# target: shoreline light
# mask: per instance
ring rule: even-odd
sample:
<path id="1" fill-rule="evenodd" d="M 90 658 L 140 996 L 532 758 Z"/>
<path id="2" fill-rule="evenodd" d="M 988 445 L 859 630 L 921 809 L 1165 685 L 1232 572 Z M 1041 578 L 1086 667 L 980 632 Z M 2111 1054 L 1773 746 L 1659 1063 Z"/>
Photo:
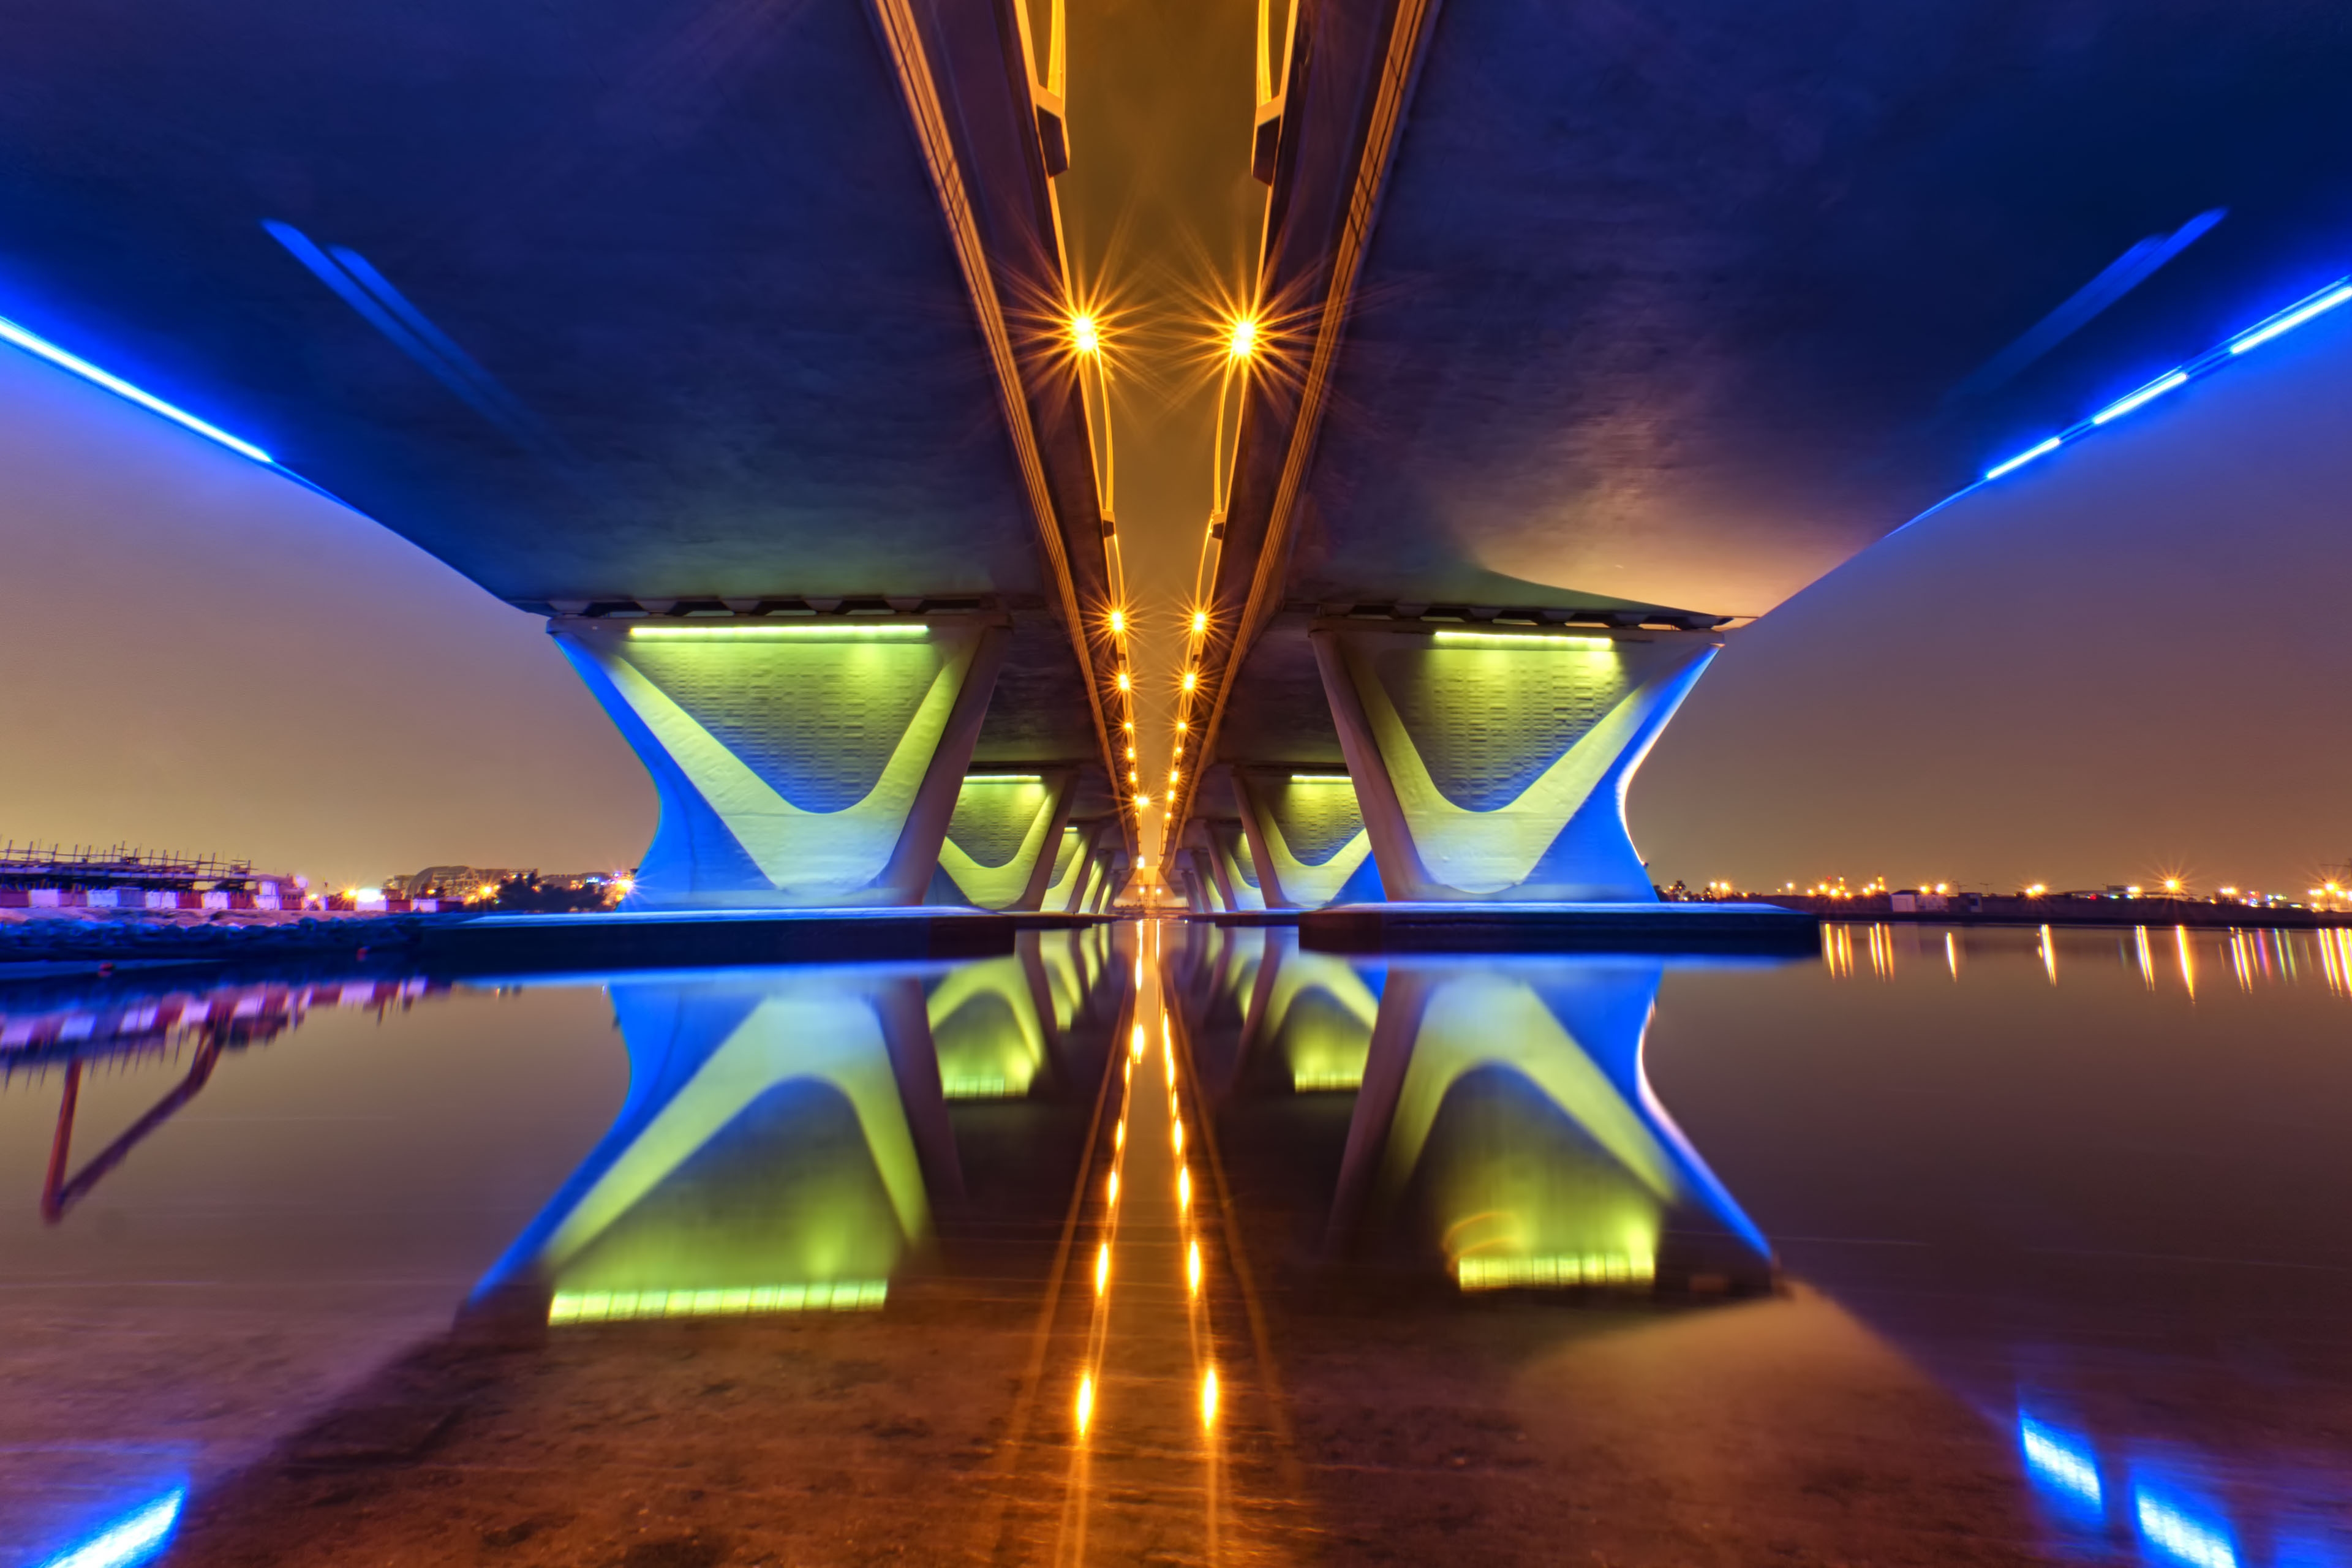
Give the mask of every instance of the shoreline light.
<path id="1" fill-rule="evenodd" d="M 2161 376 L 2111 404 L 2091 416 L 2093 426 L 2103 426 L 2186 384 L 2189 378 L 2186 369 L 2177 369 Z"/>
<path id="2" fill-rule="evenodd" d="M 89 383 L 161 416 L 257 463 L 275 467 L 275 459 L 265 450 L 237 437 L 74 354 L 14 321 L 0 317 L 0 338 Z"/>
<path id="3" fill-rule="evenodd" d="M 928 636 L 930 628 L 925 624 L 902 625 L 847 624 L 836 626 L 795 625 L 790 626 L 629 626 L 627 636 L 633 639 L 657 640 L 729 640 L 747 638 L 794 637 L 866 640 L 920 638 Z"/>
<path id="4" fill-rule="evenodd" d="M 1558 647 L 1583 650 L 1607 649 L 1613 646 L 1612 639 L 1604 637 L 1566 636 L 1539 633 L 1500 633 L 1496 632 L 1440 630 L 1433 633 L 1433 641 L 1443 644 L 1498 647 Z"/>

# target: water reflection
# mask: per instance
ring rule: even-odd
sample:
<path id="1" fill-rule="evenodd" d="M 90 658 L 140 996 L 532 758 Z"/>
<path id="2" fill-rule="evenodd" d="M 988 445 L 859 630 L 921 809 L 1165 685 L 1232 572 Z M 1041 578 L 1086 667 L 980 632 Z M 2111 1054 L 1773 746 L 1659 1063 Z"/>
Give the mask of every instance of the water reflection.
<path id="1" fill-rule="evenodd" d="M 2266 986 L 2315 985 L 2352 1001 L 2352 929 L 2238 929 L 2181 926 L 2093 928 L 1978 926 L 1961 930 L 1904 922 L 1829 922 L 1822 927 L 1822 967 L 1832 979 L 1891 981 L 1926 968 L 1941 969 L 1957 984 L 1969 955 L 1997 960 L 2029 952 L 2051 984 L 2060 984 L 2062 949 L 2069 968 L 2113 968 L 2135 973 L 2147 992 L 2176 991 L 2190 1000 L 2225 969 L 2238 990 L 2249 992 Z"/>
<path id="2" fill-rule="evenodd" d="M 1219 1097 L 1354 1094 L 1325 1231 L 1326 1253 L 1441 1270 L 1462 1291 L 1609 1288 L 1717 1293 L 1766 1288 L 1773 1275 L 1770 1247 L 1677 1131 L 1648 1086 L 1641 1049 L 1664 963 L 1585 957 L 1354 960 L 1300 949 L 1294 931 L 1198 927 L 1183 977 L 1187 1015 L 1205 1084 Z"/>
<path id="3" fill-rule="evenodd" d="M 895 1276 L 931 1237 L 935 1205 L 961 1204 L 967 1188 L 950 1100 L 1019 1100 L 1054 1088 L 1076 1100 L 1091 1087 L 1055 1067 L 1108 967 L 1107 929 L 1021 934 L 1014 954 L 950 965 L 842 965 L 570 976 L 555 984 L 600 985 L 608 994 L 630 1058 L 629 1096 L 607 1134 L 474 1293 L 478 1303 L 521 1289 L 547 1295 L 549 1321 L 564 1325 L 645 1318 L 880 1309 Z"/>
<path id="4" fill-rule="evenodd" d="M 1125 1233 L 1111 1293 L 1125 1312 L 1257 1279 L 1274 1331 L 1327 1354 L 1324 1422 L 1383 1435 L 1414 1426 L 1458 1389 L 1380 1399 L 1431 1324 L 1475 1351 L 1481 1323 L 1539 1361 L 1582 1337 L 1575 1386 L 1609 1387 L 1600 1340 L 1748 1346 L 1759 1322 L 1832 1298 L 1986 1419 L 1960 1421 L 2002 1468 L 1982 1484 L 2038 1500 L 2055 1555 L 2155 1563 L 2352 1568 L 2340 1423 L 2352 1386 L 2339 1325 L 2352 1304 L 2352 1246 L 2340 1219 L 2347 947 L 2344 932 L 1937 926 L 1832 927 L 1821 962 L 1759 973 L 1648 958 L 1344 957 L 1303 951 L 1286 929 L 1192 927 L 1024 935 L 1013 954 L 974 962 L 529 977 L 478 986 L 365 973 L 196 984 L 130 975 L 0 987 L 0 1310 L 15 1395 L 0 1408 L 0 1568 L 26 1568 L 117 1530 L 143 1530 L 278 1445 L 398 1355 L 520 1323 L 582 1364 L 709 1334 L 864 1334 L 856 1356 L 930 1356 L 946 1322 L 970 1371 L 973 1322 L 1030 1313 L 1053 1272 L 1091 1148 L 1123 1136 L 1089 1120 L 1119 1063 L 1191 1060 L 1178 1142 L 1129 1147 L 1217 1177 L 1193 1196 L 1201 1248 L 1160 1257 L 1149 1226 Z M 1157 952 L 1182 1023 L 1137 1058 L 1122 1007 Z M 1793 1455 L 1832 1452 L 1852 1432 L 1797 1410 L 1784 1436 Z M 1135 1419 L 1131 1388 L 1101 1389 L 1104 1444 Z M 1449 1507 L 1497 1480 L 1448 1470 L 1424 1484 Z M 1226 1419 L 1258 1396 L 1224 1344 Z M 1103 1276 L 1090 1238 L 1067 1268 L 1082 1296 Z M 770 1323 L 662 1330 L 647 1321 L 758 1316 Z M 1686 1297 L 1747 1297 L 1743 1307 L 1680 1310 Z"/>

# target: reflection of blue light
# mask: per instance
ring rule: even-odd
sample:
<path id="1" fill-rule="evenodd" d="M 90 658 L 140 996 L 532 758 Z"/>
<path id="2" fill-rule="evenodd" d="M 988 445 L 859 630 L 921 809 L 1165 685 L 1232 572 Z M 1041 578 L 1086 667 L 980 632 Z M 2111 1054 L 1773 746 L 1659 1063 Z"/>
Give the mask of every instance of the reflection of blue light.
<path id="1" fill-rule="evenodd" d="M 163 416 L 254 461 L 267 465 L 274 463 L 269 454 L 168 403 L 71 353 L 15 322 L 0 318 L 0 338 L 84 379 Z"/>
<path id="2" fill-rule="evenodd" d="M 177 1489 L 116 1524 L 90 1541 L 48 1560 L 41 1568 L 124 1568 L 150 1558 L 166 1542 L 186 1499 L 185 1488 Z"/>
<path id="3" fill-rule="evenodd" d="M 2021 1446 L 2027 1462 L 2036 1478 L 2095 1508 L 2102 1505 L 2104 1494 L 2095 1454 L 2079 1439 L 2070 1439 L 2054 1429 L 2021 1414 L 2019 1426 Z"/>
<path id="4" fill-rule="evenodd" d="M 1987 479 L 1997 479 L 2059 447 L 2063 443 L 2063 437 L 2053 436 L 1989 469 L 1983 477 Z"/>
<path id="5" fill-rule="evenodd" d="M 2352 299 L 2352 279 L 2344 279 L 2264 321 L 2229 342 L 2229 351 L 2233 356 L 2278 336 Z"/>
<path id="6" fill-rule="evenodd" d="M 2237 1568 L 2240 1560 L 2228 1536 L 2218 1529 L 2194 1520 L 2171 1505 L 2157 1500 L 2143 1490 L 2135 1489 L 2137 1521 L 2143 1538 L 2161 1557 L 2196 1568 Z"/>
<path id="7" fill-rule="evenodd" d="M 2189 379 L 2185 370 L 2176 369 L 2109 405 L 2093 416 L 2091 422 L 2095 426 L 2102 426 L 2185 384 Z"/>

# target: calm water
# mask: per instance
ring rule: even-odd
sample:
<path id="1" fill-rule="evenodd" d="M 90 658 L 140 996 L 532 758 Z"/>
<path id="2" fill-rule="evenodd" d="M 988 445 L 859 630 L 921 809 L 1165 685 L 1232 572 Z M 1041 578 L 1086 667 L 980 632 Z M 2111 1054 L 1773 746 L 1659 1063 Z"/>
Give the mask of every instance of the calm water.
<path id="1" fill-rule="evenodd" d="M 1168 924 L 1026 936 L 1015 955 L 964 963 L 549 976 L 487 985 L 383 974 L 0 985 L 0 1568 L 29 1568 L 187 1501 L 169 1561 L 671 1563 L 924 1561 L 2114 1562 L 2352 1566 L 2352 949 L 2328 933 L 1835 927 L 1821 961 L 1780 966 L 1529 958 L 1349 960 L 1300 951 L 1291 933 Z"/>

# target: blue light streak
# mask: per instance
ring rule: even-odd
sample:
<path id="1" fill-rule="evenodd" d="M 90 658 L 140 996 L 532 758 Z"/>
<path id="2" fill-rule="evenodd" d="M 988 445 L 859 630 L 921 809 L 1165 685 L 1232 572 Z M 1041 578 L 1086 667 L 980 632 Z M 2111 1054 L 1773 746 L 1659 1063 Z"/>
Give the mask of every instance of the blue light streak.
<path id="1" fill-rule="evenodd" d="M 2186 384 L 2189 378 L 2186 370 L 2176 369 L 2119 399 L 2091 416 L 2093 426 L 2103 426 Z"/>
<path id="2" fill-rule="evenodd" d="M 2034 1476 L 2095 1509 L 2104 1506 L 2104 1491 L 2095 1454 L 2084 1445 L 2068 1439 L 2055 1429 L 2021 1415 L 2019 1421 L 2020 1444 L 2025 1458 Z"/>
<path id="3" fill-rule="evenodd" d="M 14 321 L 0 317 L 0 338 L 92 384 L 163 416 L 261 465 L 275 466 L 270 454 L 149 393 L 82 359 Z"/>
<path id="4" fill-rule="evenodd" d="M 2331 284 L 2315 295 L 2286 309 L 2231 341 L 2228 346 L 2231 355 L 2242 353 L 2352 299 L 2352 277 Z"/>
<path id="5" fill-rule="evenodd" d="M 166 1543 L 186 1500 L 186 1489 L 181 1488 L 134 1513 L 87 1542 L 47 1560 L 40 1568 L 125 1568 L 149 1559 Z"/>
<path id="6" fill-rule="evenodd" d="M 2240 1559 L 2227 1535 L 2149 1496 L 2145 1490 L 2135 1490 L 2137 1523 L 2144 1539 L 2161 1557 L 2195 1568 L 2238 1568 Z"/>
<path id="7" fill-rule="evenodd" d="M 2063 442 L 2063 437 L 2053 436 L 1989 469 L 1984 476 L 1987 480 L 1998 479 L 2042 456 L 2057 449 Z"/>
<path id="8" fill-rule="evenodd" d="M 2094 430 L 2134 411 L 2195 379 L 2200 379 L 2245 353 L 2352 300 L 2352 276 L 2340 279 L 2272 315 L 2202 355 L 2158 377 L 2110 404 L 2089 417 L 1986 469 L 1979 483 L 1998 479 Z M 1917 521 L 1966 493 L 1965 489 L 1911 521 Z"/>

